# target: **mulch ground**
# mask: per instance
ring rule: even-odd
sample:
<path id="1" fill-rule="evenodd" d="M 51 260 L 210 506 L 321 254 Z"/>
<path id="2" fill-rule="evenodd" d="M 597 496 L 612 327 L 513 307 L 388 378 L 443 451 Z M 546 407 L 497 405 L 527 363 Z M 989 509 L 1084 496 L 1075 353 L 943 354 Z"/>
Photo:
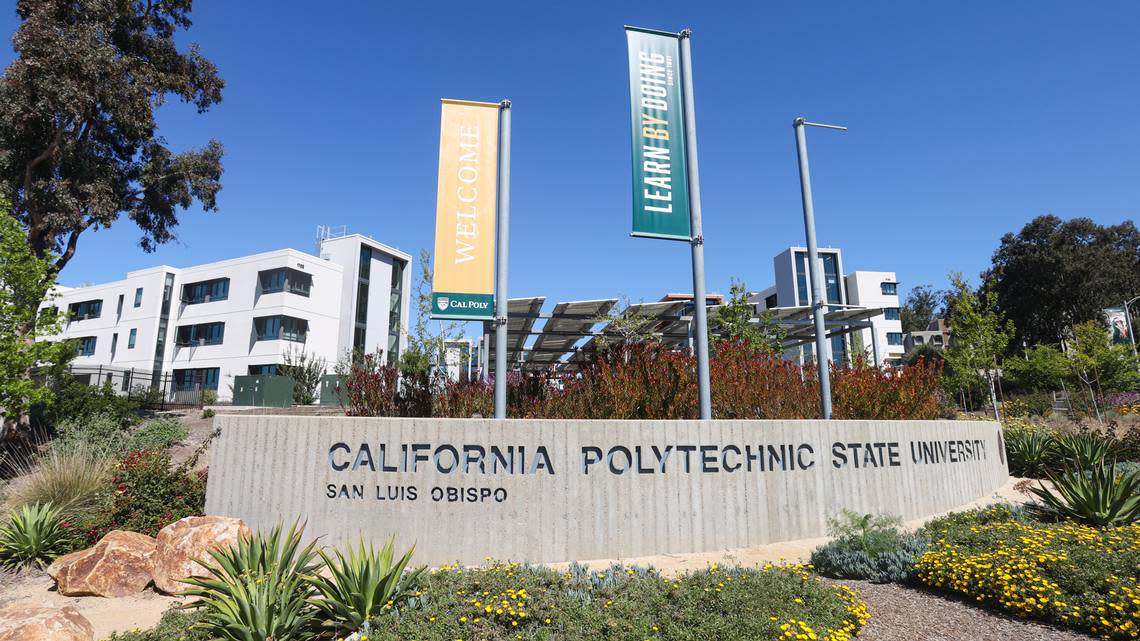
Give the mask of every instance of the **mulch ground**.
<path id="1" fill-rule="evenodd" d="M 851 586 L 867 605 L 871 619 L 857 637 L 861 641 L 1086 641 L 1094 637 L 1033 622 L 1014 618 L 927 591 L 890 584 L 875 584 L 857 581 L 830 581 Z"/>

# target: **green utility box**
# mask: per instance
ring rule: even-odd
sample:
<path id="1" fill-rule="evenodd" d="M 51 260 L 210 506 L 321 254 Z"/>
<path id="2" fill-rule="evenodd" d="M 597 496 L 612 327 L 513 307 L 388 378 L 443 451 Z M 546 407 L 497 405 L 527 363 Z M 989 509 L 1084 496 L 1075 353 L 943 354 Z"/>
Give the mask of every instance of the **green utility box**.
<path id="1" fill-rule="evenodd" d="M 342 399 L 341 395 L 344 391 L 344 377 L 334 374 L 321 375 L 320 382 L 320 393 L 319 404 L 322 406 L 338 406 L 342 405 Z M 338 387 L 341 391 L 338 394 Z"/>
<path id="2" fill-rule="evenodd" d="M 239 406 L 274 407 L 291 407 L 293 403 L 294 380 L 288 376 L 252 375 L 243 376 L 235 376 L 233 404 Z"/>

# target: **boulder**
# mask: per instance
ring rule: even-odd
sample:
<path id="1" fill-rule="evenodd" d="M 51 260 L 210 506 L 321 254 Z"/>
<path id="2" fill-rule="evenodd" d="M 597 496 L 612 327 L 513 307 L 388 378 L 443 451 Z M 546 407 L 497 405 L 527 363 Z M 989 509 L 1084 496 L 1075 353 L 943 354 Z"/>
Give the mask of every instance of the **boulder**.
<path id="1" fill-rule="evenodd" d="M 90 622 L 73 607 L 54 608 L 40 606 L 32 602 L 23 602 L 10 605 L 0 610 L 0 641 L 93 641 L 94 630 Z"/>
<path id="2" fill-rule="evenodd" d="M 163 528 L 158 534 L 154 563 L 154 581 L 156 589 L 165 593 L 175 595 L 183 593 L 190 587 L 180 582 L 181 578 L 206 577 L 210 575 L 194 559 L 212 563 L 209 550 L 235 546 L 241 537 L 251 536 L 251 529 L 240 519 L 217 516 L 196 516 L 184 518 Z"/>
<path id="3" fill-rule="evenodd" d="M 47 573 L 56 581 L 58 591 L 65 596 L 78 596 L 91 595 L 107 597 L 121 597 L 143 591 L 152 581 L 156 540 L 144 534 L 116 530 L 107 534 L 93 547 L 57 558 L 47 569 Z"/>

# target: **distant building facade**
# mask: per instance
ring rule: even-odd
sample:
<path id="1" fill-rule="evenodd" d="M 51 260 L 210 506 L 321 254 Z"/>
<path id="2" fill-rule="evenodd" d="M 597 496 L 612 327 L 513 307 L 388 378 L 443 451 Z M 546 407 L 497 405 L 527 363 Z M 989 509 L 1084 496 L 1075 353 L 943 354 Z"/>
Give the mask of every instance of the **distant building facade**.
<path id="1" fill-rule="evenodd" d="M 845 276 L 846 288 L 850 304 L 862 307 L 883 309 L 883 314 L 870 319 L 872 327 L 859 330 L 852 335 L 856 350 L 867 354 L 869 362 L 878 362 L 885 365 L 901 365 L 905 352 L 904 337 L 901 320 L 897 278 L 895 272 L 881 271 L 855 271 Z"/>
<path id="2" fill-rule="evenodd" d="M 173 389 L 209 389 L 228 400 L 235 375 L 274 374 L 288 352 L 304 352 L 325 359 L 331 371 L 339 359 L 355 351 L 380 352 L 393 364 L 407 347 L 411 256 L 360 234 L 320 238 L 318 256 L 289 248 L 186 268 L 163 266 L 129 272 L 124 280 L 75 288 L 57 287 L 55 298 L 46 304 L 58 307 L 66 318 L 61 333 L 47 340 L 73 339 L 78 347 L 73 367 L 86 372 L 115 373 L 124 386 L 145 385 L 161 376 L 173 381 Z"/>
<path id="3" fill-rule="evenodd" d="M 850 334 L 832 337 L 829 341 L 831 362 L 848 364 L 856 353 L 864 353 L 869 361 L 888 365 L 900 363 L 904 352 L 904 340 L 899 312 L 898 282 L 895 272 L 879 271 L 865 271 L 845 272 L 842 252 L 840 248 L 824 247 L 817 250 L 822 276 L 823 296 L 828 305 L 883 308 L 884 314 L 870 318 L 872 327 L 858 330 Z M 767 309 L 811 306 L 813 302 L 806 246 L 792 246 L 773 258 L 775 285 L 751 294 L 749 299 L 760 313 Z M 791 347 L 784 357 L 802 363 L 814 362 L 814 343 Z"/>
<path id="4" fill-rule="evenodd" d="M 952 340 L 951 329 L 943 318 L 934 318 L 925 330 L 906 333 L 904 340 L 905 353 L 924 345 L 929 345 L 939 350 L 943 350 L 949 347 Z"/>

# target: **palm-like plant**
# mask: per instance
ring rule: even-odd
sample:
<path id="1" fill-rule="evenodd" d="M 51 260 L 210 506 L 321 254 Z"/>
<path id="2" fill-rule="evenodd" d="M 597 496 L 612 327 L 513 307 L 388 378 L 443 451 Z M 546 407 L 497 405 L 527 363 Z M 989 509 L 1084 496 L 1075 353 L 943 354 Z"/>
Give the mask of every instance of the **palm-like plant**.
<path id="1" fill-rule="evenodd" d="M 67 530 L 62 524 L 59 511 L 50 503 L 37 503 L 24 505 L 12 512 L 8 523 L 0 528 L 0 566 L 12 571 L 20 570 L 28 566 L 43 567 L 67 550 L 68 544 Z"/>
<path id="2" fill-rule="evenodd" d="M 1062 464 L 1072 463 L 1077 468 L 1083 470 L 1099 465 L 1115 455 L 1117 447 L 1116 443 L 1113 439 L 1094 432 L 1064 433 L 1055 437 L 1055 452 L 1062 460 Z"/>
<path id="3" fill-rule="evenodd" d="M 184 579 L 192 587 L 187 594 L 202 598 L 188 606 L 205 609 L 204 620 L 195 626 L 209 632 L 213 638 L 228 641 L 289 641 L 302 639 L 313 620 L 313 609 L 307 601 L 314 591 L 309 578 L 319 566 L 315 542 L 302 547 L 303 526 L 294 525 L 286 532 L 280 523 L 266 535 L 261 532 L 241 539 L 235 547 L 210 551 L 213 563 L 198 560 L 199 564 L 209 572 L 209 577 Z"/>
<path id="4" fill-rule="evenodd" d="M 1058 475 L 1049 474 L 1048 478 L 1054 487 L 1055 491 L 1042 486 L 1030 489 L 1043 503 L 1046 510 L 1060 516 L 1093 526 L 1118 526 L 1140 522 L 1140 472 L 1118 473 L 1115 464 L 1101 462 L 1094 465 L 1091 470 L 1066 466 L 1064 472 Z"/>
<path id="5" fill-rule="evenodd" d="M 425 568 L 404 572 L 414 552 L 414 545 L 395 561 L 394 540 L 390 538 L 379 551 L 371 543 L 367 544 L 361 539 L 357 547 L 348 547 L 346 554 L 335 548 L 332 556 L 323 551 L 318 552 L 326 565 L 328 576 L 312 576 L 311 580 L 318 594 L 309 600 L 317 609 L 324 628 L 337 634 L 350 634 L 360 629 L 364 623 L 384 613 L 385 609 L 403 600 L 421 583 Z"/>
<path id="6" fill-rule="evenodd" d="M 1014 475 L 1041 478 L 1045 473 L 1047 465 L 1053 451 L 1053 439 L 1047 432 L 1029 429 L 1006 429 L 1005 434 L 1005 441 L 1010 470 Z"/>

